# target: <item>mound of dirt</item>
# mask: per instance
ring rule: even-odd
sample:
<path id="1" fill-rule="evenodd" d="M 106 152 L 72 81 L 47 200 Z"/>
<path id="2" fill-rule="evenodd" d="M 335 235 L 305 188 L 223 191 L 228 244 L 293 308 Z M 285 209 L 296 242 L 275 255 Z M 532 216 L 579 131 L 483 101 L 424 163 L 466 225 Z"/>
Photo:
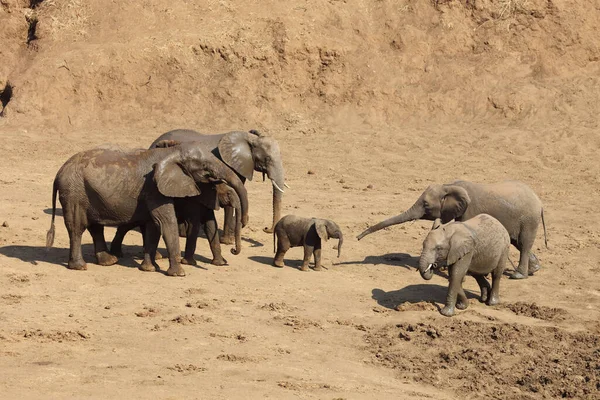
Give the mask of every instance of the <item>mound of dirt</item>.
<path id="1" fill-rule="evenodd" d="M 280 2 L 243 0 L 234 2 L 175 2 L 156 0 L 144 2 L 80 1 L 40 1 L 4 0 L 0 3 L 1 45 L 0 92 L 9 80 L 12 100 L 7 104 L 5 117 L 21 124 L 37 123 L 65 127 L 85 127 L 92 123 L 137 125 L 176 124 L 185 119 L 189 126 L 302 126 L 306 120 L 349 118 L 359 121 L 395 122 L 408 120 L 525 122 L 546 124 L 550 121 L 598 126 L 595 116 L 600 110 L 600 39 L 596 33 L 600 15 L 592 2 L 565 0 L 430 0 L 332 1 L 309 5 L 301 1 Z"/>
<path id="2" fill-rule="evenodd" d="M 538 305 L 534 303 L 517 302 L 515 303 L 502 304 L 501 307 L 506 308 L 510 310 L 516 314 L 549 321 L 556 320 L 562 320 L 566 318 L 567 313 L 564 309 L 556 308 L 552 308 Z"/>
<path id="3" fill-rule="evenodd" d="M 403 377 L 445 388 L 450 387 L 461 393 L 469 393 L 469 398 L 524 398 L 554 397 L 588 399 L 596 398 L 600 385 L 600 338 L 596 335 L 585 333 L 570 333 L 554 327 L 532 327 L 515 324 L 486 323 L 445 319 L 423 323 L 390 325 L 364 336 L 376 362 L 400 371 Z"/>

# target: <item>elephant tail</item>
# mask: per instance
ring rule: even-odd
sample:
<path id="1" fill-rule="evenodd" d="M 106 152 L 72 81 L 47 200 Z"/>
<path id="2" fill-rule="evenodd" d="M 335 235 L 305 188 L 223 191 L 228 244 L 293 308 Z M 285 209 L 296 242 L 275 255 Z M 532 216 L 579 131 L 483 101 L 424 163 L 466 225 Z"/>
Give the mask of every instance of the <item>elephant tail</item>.
<path id="1" fill-rule="evenodd" d="M 546 228 L 544 218 L 544 216 L 543 207 L 541 211 L 541 216 L 544 233 L 544 237 L 545 243 L 546 248 L 548 249 L 548 245 L 547 238 Z"/>
<path id="2" fill-rule="evenodd" d="M 56 207 L 56 203 L 58 188 L 58 183 L 56 178 L 53 183 L 52 206 L 52 216 L 50 229 L 48 230 L 46 238 L 46 248 L 49 249 L 53 245 L 55 234 L 55 221 Z"/>
<path id="3" fill-rule="evenodd" d="M 277 230 L 273 229 L 273 245 L 274 253 L 276 253 L 276 231 Z"/>

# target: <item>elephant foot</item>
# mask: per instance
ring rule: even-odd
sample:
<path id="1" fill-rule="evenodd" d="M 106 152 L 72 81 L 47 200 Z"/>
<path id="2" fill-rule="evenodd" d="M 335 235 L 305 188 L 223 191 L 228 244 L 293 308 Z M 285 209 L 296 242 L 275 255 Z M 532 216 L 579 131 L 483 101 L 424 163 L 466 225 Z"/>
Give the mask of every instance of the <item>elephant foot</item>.
<path id="1" fill-rule="evenodd" d="M 516 271 L 511 275 L 510 275 L 509 279 L 527 279 L 527 275 L 525 275 L 518 271 Z"/>
<path id="2" fill-rule="evenodd" d="M 304 272 L 309 271 L 309 269 L 308 265 L 302 265 L 300 268 L 300 270 Z"/>
<path id="3" fill-rule="evenodd" d="M 77 270 L 87 270 L 87 264 L 82 260 L 75 261 L 71 260 L 68 263 L 68 269 Z"/>
<path id="4" fill-rule="evenodd" d="M 171 267 L 167 270 L 166 274 L 169 276 L 175 276 L 182 277 L 186 275 L 185 272 L 181 266 L 176 266 L 178 267 Z"/>
<path id="5" fill-rule="evenodd" d="M 323 268 L 320 266 L 316 266 L 312 269 L 315 271 L 322 271 Z"/>
<path id="6" fill-rule="evenodd" d="M 491 306 L 496 305 L 499 303 L 499 298 L 496 296 L 491 296 L 488 301 L 487 304 L 487 305 Z"/>
<path id="7" fill-rule="evenodd" d="M 464 302 L 460 301 L 458 301 L 455 307 L 460 310 L 464 310 L 468 308 L 468 301 Z"/>
<path id="8" fill-rule="evenodd" d="M 455 308 L 453 307 L 446 306 L 439 312 L 443 315 L 449 317 L 453 316 L 455 313 Z"/>
<path id="9" fill-rule="evenodd" d="M 278 268 L 282 268 L 284 267 L 284 263 L 283 260 L 274 260 L 273 262 L 273 266 L 277 267 Z"/>
<path id="10" fill-rule="evenodd" d="M 529 276 L 533 276 L 534 273 L 540 270 L 541 266 L 539 264 L 531 265 L 531 263 L 528 269 L 528 274 Z"/>
<path id="11" fill-rule="evenodd" d="M 164 258 L 162 254 L 158 251 L 156 251 L 155 258 L 155 260 L 159 260 Z"/>
<path id="12" fill-rule="evenodd" d="M 104 266 L 108 266 L 113 265 L 117 263 L 118 259 L 116 256 L 109 253 L 105 251 L 96 254 L 97 262 L 100 265 Z"/>
<path id="13" fill-rule="evenodd" d="M 485 288 L 481 290 L 480 302 L 482 303 L 486 303 L 488 299 L 489 295 L 489 289 L 487 288 Z"/>
<path id="14" fill-rule="evenodd" d="M 216 257 L 211 260 L 211 264 L 217 266 L 223 266 L 228 264 L 226 259 L 225 259 L 222 257 Z"/>
<path id="15" fill-rule="evenodd" d="M 223 235 L 225 236 L 220 237 L 220 242 L 221 244 L 232 245 L 235 243 L 234 238 L 231 236 L 227 236 Z"/>
<path id="16" fill-rule="evenodd" d="M 156 266 L 150 262 L 148 262 L 144 261 L 138 268 L 142 271 L 149 272 L 155 272 L 156 270 Z"/>
<path id="17" fill-rule="evenodd" d="M 185 257 L 180 260 L 181 264 L 196 266 L 197 266 L 197 263 L 193 256 L 190 258 L 185 258 Z"/>

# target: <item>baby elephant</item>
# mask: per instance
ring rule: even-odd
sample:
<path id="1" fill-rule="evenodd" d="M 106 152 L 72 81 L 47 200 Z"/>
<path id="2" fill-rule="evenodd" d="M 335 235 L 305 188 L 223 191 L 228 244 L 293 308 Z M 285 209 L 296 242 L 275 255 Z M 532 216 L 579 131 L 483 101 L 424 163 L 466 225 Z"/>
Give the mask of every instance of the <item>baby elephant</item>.
<path id="1" fill-rule="evenodd" d="M 313 218 L 304 218 L 291 215 L 287 215 L 279 220 L 274 229 L 274 250 L 276 253 L 273 263 L 274 266 L 282 268 L 284 265 L 283 259 L 286 252 L 292 247 L 304 246 L 304 257 L 301 269 L 303 271 L 308 271 L 309 260 L 312 253 L 314 255 L 315 271 L 321 270 L 321 239 L 326 241 L 330 238 L 335 238 L 339 239 L 338 246 L 338 258 L 340 257 L 343 240 L 343 235 L 338 225 L 334 222 L 329 220 Z"/>
<path id="2" fill-rule="evenodd" d="M 419 263 L 419 271 L 424 279 L 429 280 L 433 274 L 433 269 L 437 269 L 437 262 L 446 260 L 449 271 L 449 286 L 445 306 L 440 312 L 446 316 L 454 315 L 455 307 L 462 310 L 468 308 L 468 300 L 462 288 L 462 282 L 466 274 L 472 275 L 477 281 L 481 290 L 481 301 L 493 306 L 499 302 L 499 284 L 508 256 L 510 241 L 509 234 L 501 223 L 493 217 L 487 214 L 480 214 L 464 222 L 451 222 L 442 226 L 438 220 L 424 241 Z M 490 286 L 485 277 L 488 273 L 492 273 L 492 284 L 490 293 Z"/>

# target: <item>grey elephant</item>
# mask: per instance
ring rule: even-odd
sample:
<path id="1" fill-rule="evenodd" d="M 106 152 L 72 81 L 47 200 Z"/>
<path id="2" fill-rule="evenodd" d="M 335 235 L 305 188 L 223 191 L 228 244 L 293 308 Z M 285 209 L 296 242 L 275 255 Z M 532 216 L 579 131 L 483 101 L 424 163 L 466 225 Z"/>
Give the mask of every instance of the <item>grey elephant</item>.
<path id="1" fill-rule="evenodd" d="M 510 241 L 508 233 L 502 224 L 495 218 L 487 214 L 480 214 L 463 222 L 453 222 L 443 225 L 438 220 L 424 241 L 419 263 L 419 271 L 422 277 L 427 280 L 431 279 L 438 262 L 445 261 L 449 271 L 449 286 L 445 306 L 441 311 L 441 315 L 452 316 L 455 312 L 455 307 L 462 310 L 468 308 L 468 300 L 462 288 L 462 282 L 467 274 L 472 275 L 478 282 L 481 292 L 481 301 L 493 306 L 499 302 L 499 286 L 508 256 Z M 492 277 L 492 283 L 491 288 L 485 276 L 491 273 Z"/>
<path id="2" fill-rule="evenodd" d="M 517 181 L 508 181 L 492 184 L 482 184 L 464 181 L 456 181 L 450 184 L 432 185 L 427 188 L 411 208 L 401 214 L 383 221 L 363 231 L 357 238 L 359 240 L 369 234 L 390 226 L 418 219 L 433 220 L 440 218 L 443 224 L 452 220 L 465 221 L 481 213 L 486 213 L 497 219 L 508 231 L 512 244 L 521 252 L 517 270 L 511 275 L 511 279 L 523 279 L 537 271 L 540 267 L 536 257 L 531 251 L 537 232 L 538 227 L 541 219 L 543 225 L 545 242 L 547 247 L 546 229 L 544 219 L 542 203 L 536 194 L 524 183 Z"/>
<path id="3" fill-rule="evenodd" d="M 71 157 L 59 170 L 54 181 L 52 204 L 53 209 L 51 227 L 48 232 L 46 246 L 52 246 L 55 234 L 55 217 L 57 192 L 63 209 L 64 220 L 70 239 L 70 253 L 68 265 L 70 269 L 87 269 L 81 253 L 81 237 L 86 228 L 92 236 L 97 260 L 100 265 L 110 265 L 118 261 L 116 257 L 108 253 L 104 237 L 104 226 L 142 226 L 144 237 L 144 260 L 139 269 L 153 272 L 156 268 L 155 258 L 156 250 L 161 232 L 166 245 L 169 257 L 169 268 L 166 275 L 185 276 L 179 260 L 180 254 L 177 220 L 175 209 L 175 199 L 201 195 L 200 187 L 204 184 L 225 182 L 235 190 L 240 200 L 242 215 L 247 217 L 248 203 L 246 190 L 239 177 L 212 154 L 206 151 L 197 143 L 190 142 L 178 146 L 145 150 L 125 151 L 113 148 L 99 148 L 81 152 Z"/>
<path id="4" fill-rule="evenodd" d="M 282 268 L 284 265 L 284 257 L 286 252 L 292 247 L 304 246 L 304 256 L 301 271 L 308 271 L 309 260 L 312 254 L 315 263 L 314 270 L 318 271 L 322 269 L 321 260 L 321 256 L 322 240 L 326 241 L 330 238 L 335 238 L 339 239 L 337 247 L 339 259 L 343 242 L 343 235 L 341 230 L 335 222 L 323 219 L 298 217 L 294 215 L 287 215 L 279 220 L 275 226 L 273 234 L 275 255 L 273 265 Z"/>
<path id="5" fill-rule="evenodd" d="M 287 186 L 284 181 L 284 172 L 279 147 L 276 141 L 272 138 L 266 137 L 254 130 L 247 132 L 233 132 L 217 135 L 206 135 L 190 130 L 180 130 L 168 131 L 153 142 L 150 148 L 172 146 L 193 141 L 200 143 L 203 149 L 211 152 L 238 175 L 242 182 L 252 178 L 255 170 L 263 173 L 271 179 L 273 187 L 273 225 L 280 219 L 282 195 L 284 191 L 282 187 Z M 188 215 L 188 222 L 206 220 L 205 230 L 213 255 L 212 263 L 216 265 L 222 265 L 227 262 L 222 258 L 218 242 L 229 244 L 233 243 L 234 231 L 234 209 L 231 205 L 221 204 L 225 211 L 223 236 L 219 237 L 216 224 L 216 220 L 213 213 L 199 219 L 194 216 L 192 207 L 187 208 L 193 213 Z M 199 231 L 199 227 L 180 224 L 180 235 L 187 237 L 186 249 L 195 248 L 196 237 L 192 234 Z M 124 235 L 134 226 L 122 226 L 118 230 L 111 244 L 111 253 L 119 255 Z M 205 196 L 198 198 L 197 206 L 200 213 L 205 214 L 209 210 L 217 210 L 216 199 Z M 192 261 L 193 257 L 186 252 L 183 262 Z M 272 228 L 264 228 L 265 232 L 272 232 Z M 243 226 L 248 221 L 242 220 Z"/>

